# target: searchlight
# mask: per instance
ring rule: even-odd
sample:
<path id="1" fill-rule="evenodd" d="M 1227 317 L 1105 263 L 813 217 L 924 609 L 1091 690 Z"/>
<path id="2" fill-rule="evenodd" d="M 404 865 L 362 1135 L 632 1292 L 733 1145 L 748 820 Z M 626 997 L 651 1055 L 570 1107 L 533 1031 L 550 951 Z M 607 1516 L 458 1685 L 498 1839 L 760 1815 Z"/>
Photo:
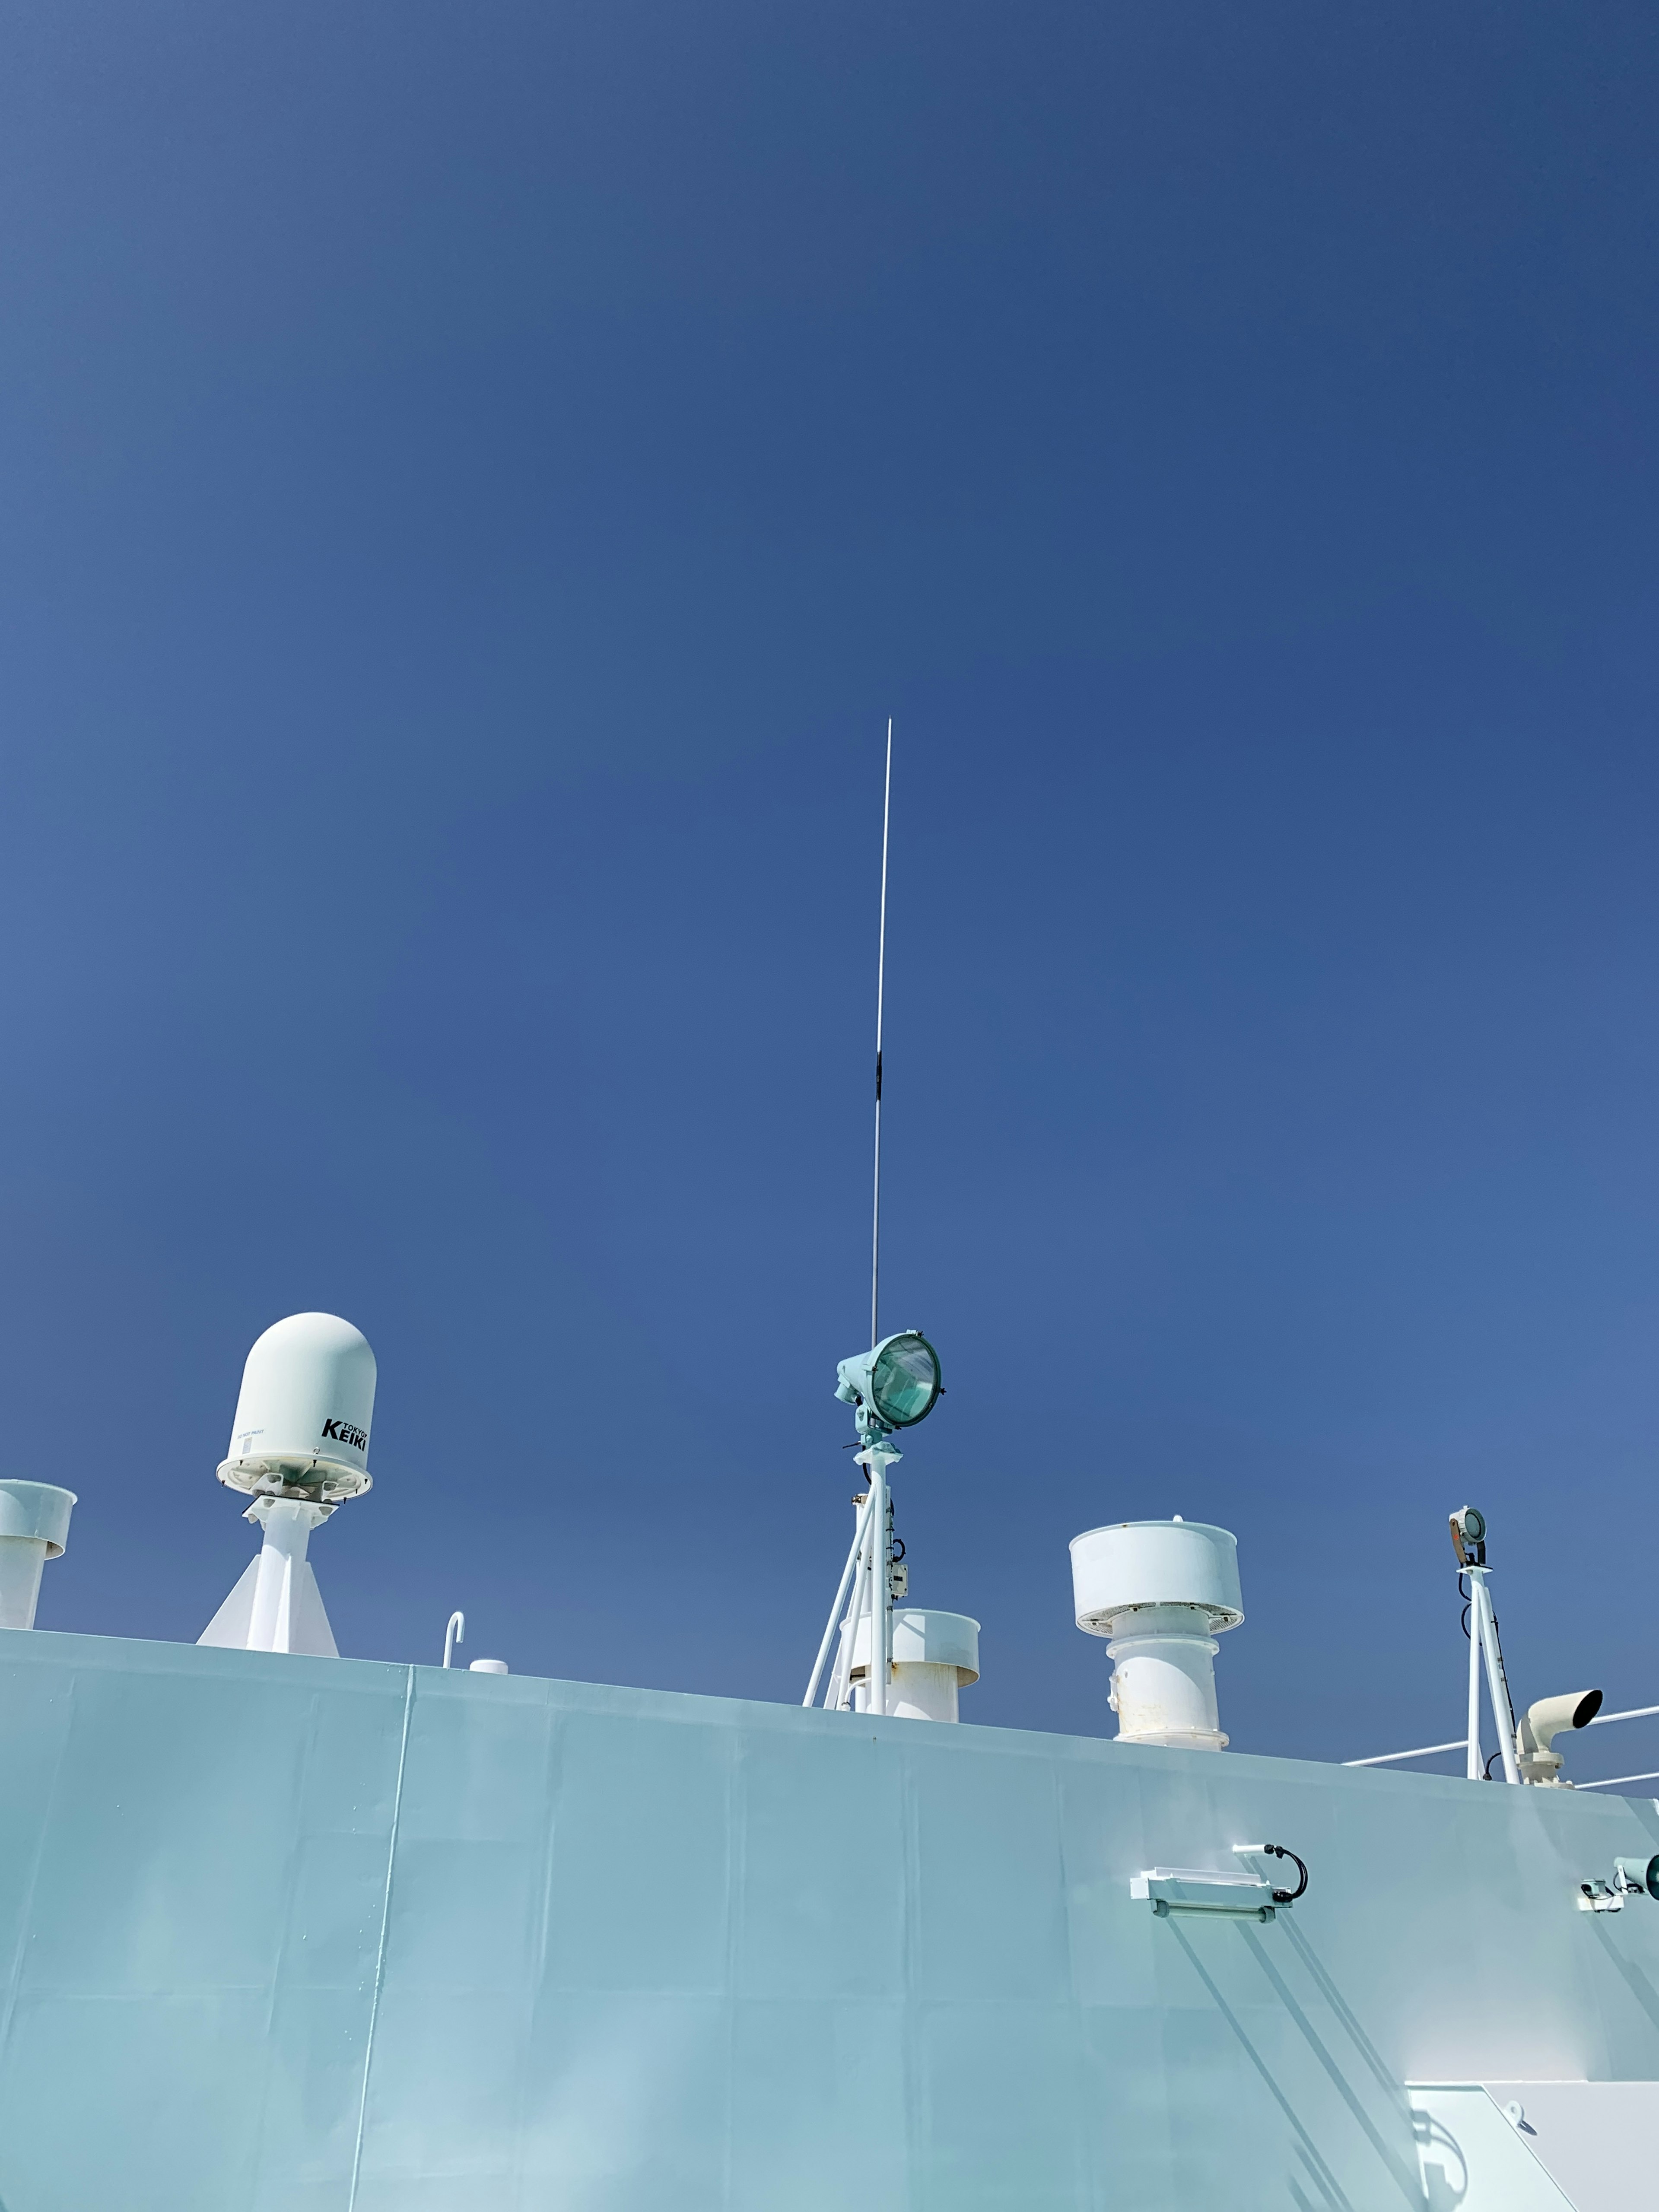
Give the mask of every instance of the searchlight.
<path id="1" fill-rule="evenodd" d="M 931 1413 L 943 1392 L 942 1370 L 937 1349 L 919 1331 L 898 1331 L 866 1352 L 838 1362 L 836 1395 L 840 1401 L 855 1406 L 860 1439 L 864 1442 L 919 1423 Z"/>

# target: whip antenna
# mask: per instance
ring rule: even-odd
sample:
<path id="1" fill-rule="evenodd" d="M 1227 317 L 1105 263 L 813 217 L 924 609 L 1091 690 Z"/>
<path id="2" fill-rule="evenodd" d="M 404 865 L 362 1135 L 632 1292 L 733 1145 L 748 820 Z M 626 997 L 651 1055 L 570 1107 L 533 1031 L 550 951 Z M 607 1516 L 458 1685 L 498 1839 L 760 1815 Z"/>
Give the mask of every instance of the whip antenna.
<path id="1" fill-rule="evenodd" d="M 902 1329 L 882 1340 L 878 1325 L 883 1017 L 892 758 L 892 719 L 889 716 L 884 775 L 877 988 L 870 1350 L 838 1362 L 836 1398 L 854 1409 L 858 1465 L 867 1475 L 867 1487 L 854 1498 L 854 1531 L 802 1705 L 814 1705 L 829 1666 L 826 1710 L 955 1721 L 958 1686 L 978 1679 L 978 1624 L 967 1617 L 908 1607 L 896 1616 L 895 1601 L 908 1598 L 909 1573 L 903 1541 L 896 1537 L 889 1468 L 902 1456 L 892 1438 L 930 1414 L 944 1389 L 938 1351 L 918 1329 Z"/>
<path id="2" fill-rule="evenodd" d="M 874 1138 L 871 1316 L 871 1346 L 878 1343 L 881 1154 L 882 1044 L 884 972 L 884 951 L 892 747 L 892 720 L 889 716 L 884 799 L 881 878 L 879 913 L 874 1100 Z"/>

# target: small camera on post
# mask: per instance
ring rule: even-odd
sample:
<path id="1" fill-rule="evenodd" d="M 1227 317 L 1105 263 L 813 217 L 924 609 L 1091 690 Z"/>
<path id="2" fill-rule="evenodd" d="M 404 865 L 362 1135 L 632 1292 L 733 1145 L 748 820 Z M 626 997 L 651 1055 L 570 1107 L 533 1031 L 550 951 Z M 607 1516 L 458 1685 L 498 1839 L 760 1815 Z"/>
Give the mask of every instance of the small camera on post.
<path id="1" fill-rule="evenodd" d="M 1486 1565 L 1486 1525 L 1483 1515 L 1473 1506 L 1465 1506 L 1449 1516 L 1451 1539 L 1460 1568 L 1483 1567 Z"/>

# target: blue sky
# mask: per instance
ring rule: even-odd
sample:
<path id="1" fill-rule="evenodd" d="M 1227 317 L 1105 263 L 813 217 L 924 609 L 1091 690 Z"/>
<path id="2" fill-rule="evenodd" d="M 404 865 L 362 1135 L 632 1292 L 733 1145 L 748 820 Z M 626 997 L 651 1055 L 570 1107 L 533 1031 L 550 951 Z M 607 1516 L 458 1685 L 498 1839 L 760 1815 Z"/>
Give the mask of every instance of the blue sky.
<path id="1" fill-rule="evenodd" d="M 373 1496 L 336 1516 L 313 1552 L 343 1650 L 435 1657 L 449 1607 L 523 1671 L 799 1697 L 846 1540 L 851 1482 L 833 1367 L 865 1333 L 871 1031 L 882 733 L 896 717 L 884 1314 L 939 1342 L 951 1389 L 895 1475 L 916 1597 L 980 1617 L 986 1670 L 966 1717 L 1108 1734 L 1105 1653 L 1071 1626 L 1066 1540 L 1101 1521 L 1180 1511 L 1237 1532 L 1248 1617 L 1219 1659 L 1224 1719 L 1241 1748 L 1344 1757 L 1456 1733 L 1463 1658 L 1444 1516 L 1468 1498 L 1489 1512 L 1510 1677 L 1524 1698 L 1598 1681 L 1616 1705 L 1659 1701 L 1650 1571 L 1659 1530 L 1659 1032 L 1654 379 L 1659 30 L 1647 8 L 1113 5 L 91 5 L 54 0 L 0 24 L 0 1171 L 6 1468 L 79 1491 L 70 1556 L 48 1571 L 41 1625 L 193 1639 L 252 1543 L 215 1480 L 248 1343 L 282 1313 L 317 1306 L 358 1322 L 380 1358 Z M 1659 1764 L 1634 1727 L 1574 1755 L 1582 1776 Z"/>

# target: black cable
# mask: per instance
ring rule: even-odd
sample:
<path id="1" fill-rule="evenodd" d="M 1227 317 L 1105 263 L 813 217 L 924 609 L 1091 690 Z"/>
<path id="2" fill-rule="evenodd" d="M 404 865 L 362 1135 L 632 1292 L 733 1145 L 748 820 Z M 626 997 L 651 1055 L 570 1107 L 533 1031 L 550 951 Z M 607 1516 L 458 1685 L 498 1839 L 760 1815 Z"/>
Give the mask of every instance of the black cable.
<path id="1" fill-rule="evenodd" d="M 1289 1905 L 1301 1898 L 1309 1887 L 1309 1872 L 1306 1863 L 1292 1850 L 1275 1844 L 1266 1844 L 1261 1848 L 1264 1855 L 1289 1859 L 1297 1866 L 1299 1875 L 1298 1886 L 1293 1890 L 1274 1888 L 1270 1892 L 1274 1905 Z"/>
<path id="2" fill-rule="evenodd" d="M 1516 1724 L 1512 1699 L 1508 1687 L 1506 1670 L 1502 1652 L 1500 1623 L 1494 1611 L 1492 1614 L 1493 1639 L 1497 1658 L 1497 1670 L 1504 1691 L 1506 1703 L 1509 1708 L 1509 1736 L 1513 1740 L 1516 1733 Z"/>

